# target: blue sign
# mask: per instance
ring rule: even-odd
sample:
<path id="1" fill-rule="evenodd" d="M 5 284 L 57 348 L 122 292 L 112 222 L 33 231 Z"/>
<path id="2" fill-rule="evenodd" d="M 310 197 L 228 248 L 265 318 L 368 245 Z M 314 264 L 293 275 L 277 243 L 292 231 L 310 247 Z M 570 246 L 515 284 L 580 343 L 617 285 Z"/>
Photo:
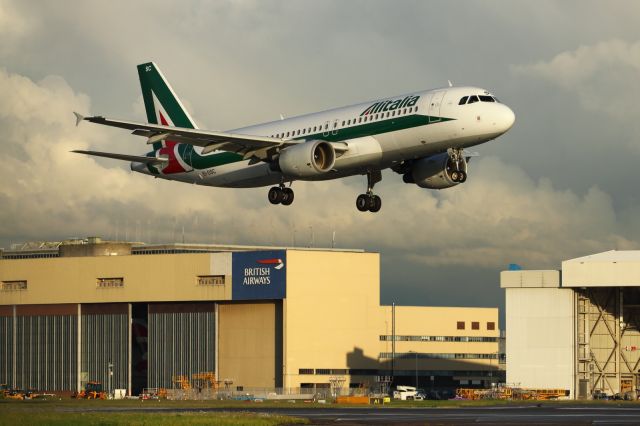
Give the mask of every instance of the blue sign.
<path id="1" fill-rule="evenodd" d="M 232 300 L 280 299 L 286 298 L 286 250 L 273 250 L 271 251 L 235 252 L 232 255 Z"/>

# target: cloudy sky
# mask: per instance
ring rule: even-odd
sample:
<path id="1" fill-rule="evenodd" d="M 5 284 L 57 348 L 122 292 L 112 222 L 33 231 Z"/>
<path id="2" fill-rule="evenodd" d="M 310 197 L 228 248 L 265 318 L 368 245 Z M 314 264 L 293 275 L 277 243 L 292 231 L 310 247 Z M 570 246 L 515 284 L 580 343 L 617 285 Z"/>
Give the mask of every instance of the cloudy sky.
<path id="1" fill-rule="evenodd" d="M 558 268 L 561 260 L 611 249 L 637 249 L 640 236 L 640 192 L 635 174 L 640 153 L 638 102 L 640 98 L 640 3 L 636 1 L 328 1 L 190 2 L 142 1 L 36 1 L 0 0 L 0 239 L 0 247 L 31 240 L 53 240 L 88 235 L 152 242 L 184 241 L 240 244 L 329 246 L 335 230 L 337 247 L 354 247 L 382 253 L 382 303 L 504 307 L 498 272 L 513 262 L 528 268 Z M 516 124 L 508 134 L 477 149 L 482 155 L 471 163 L 468 183 L 440 192 L 403 184 L 399 175 L 386 171 L 376 189 L 384 201 L 379 214 L 362 214 L 355 209 L 354 198 L 365 189 L 364 177 L 319 183 L 295 183 L 296 201 L 290 208 L 268 205 L 265 188 L 238 190 L 197 187 L 131 174 L 126 164 L 108 160 L 96 160 L 68 152 L 76 148 L 140 154 L 145 151 L 144 140 L 121 131 L 88 124 L 75 128 L 72 111 L 140 120 L 145 119 L 135 65 L 152 60 L 158 64 L 201 127 L 222 130 L 307 112 L 453 83 L 488 88 L 516 112 Z"/>

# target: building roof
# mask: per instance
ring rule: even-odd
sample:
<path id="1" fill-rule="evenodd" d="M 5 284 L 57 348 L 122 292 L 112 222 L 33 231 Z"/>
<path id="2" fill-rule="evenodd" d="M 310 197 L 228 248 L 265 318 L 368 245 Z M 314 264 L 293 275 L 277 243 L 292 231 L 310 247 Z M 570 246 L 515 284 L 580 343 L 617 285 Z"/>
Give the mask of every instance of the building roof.
<path id="1" fill-rule="evenodd" d="M 573 259 L 562 262 L 562 287 L 635 287 L 640 286 L 640 250 L 630 250 L 624 251 L 613 250 Z"/>
<path id="2" fill-rule="evenodd" d="M 640 262 L 640 250 L 626 250 L 622 251 L 616 250 L 612 250 L 603 252 L 564 261 L 563 264 L 569 262 L 578 262 L 582 263 L 589 262 Z"/>

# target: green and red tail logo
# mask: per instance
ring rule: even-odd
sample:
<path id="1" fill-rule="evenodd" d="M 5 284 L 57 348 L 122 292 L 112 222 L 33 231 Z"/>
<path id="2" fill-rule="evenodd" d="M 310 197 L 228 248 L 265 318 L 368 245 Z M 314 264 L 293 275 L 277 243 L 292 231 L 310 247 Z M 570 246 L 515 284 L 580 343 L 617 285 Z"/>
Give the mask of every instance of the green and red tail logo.
<path id="1" fill-rule="evenodd" d="M 153 62 L 137 65 L 137 67 L 144 103 L 148 122 L 152 124 L 158 124 L 188 128 L 198 128 L 157 66 Z M 174 141 L 165 140 L 153 144 L 153 148 L 161 155 L 167 156 L 169 160 L 168 164 L 162 169 L 162 173 L 167 174 L 186 172 L 193 169 L 183 159 L 180 151 L 190 148 Z"/>

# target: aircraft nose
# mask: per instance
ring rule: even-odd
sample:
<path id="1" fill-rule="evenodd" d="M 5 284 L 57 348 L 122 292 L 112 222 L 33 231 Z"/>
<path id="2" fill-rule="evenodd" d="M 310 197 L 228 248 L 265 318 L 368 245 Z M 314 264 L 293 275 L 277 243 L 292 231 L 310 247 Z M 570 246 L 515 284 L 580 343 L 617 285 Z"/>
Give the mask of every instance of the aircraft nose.
<path id="1" fill-rule="evenodd" d="M 515 113 L 507 105 L 501 104 L 496 118 L 497 124 L 502 130 L 504 132 L 508 131 L 515 123 Z"/>

